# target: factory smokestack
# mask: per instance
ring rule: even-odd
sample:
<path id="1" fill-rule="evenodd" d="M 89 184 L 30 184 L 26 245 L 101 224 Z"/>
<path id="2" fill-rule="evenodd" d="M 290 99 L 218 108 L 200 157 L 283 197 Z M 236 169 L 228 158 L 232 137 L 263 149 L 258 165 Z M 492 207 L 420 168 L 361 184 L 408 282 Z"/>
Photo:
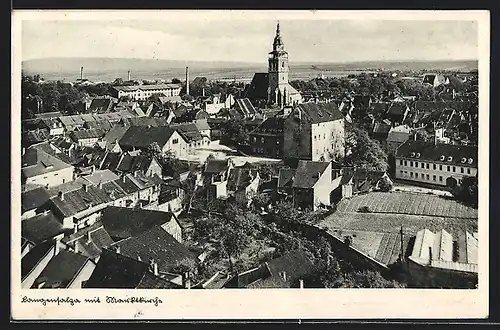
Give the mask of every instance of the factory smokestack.
<path id="1" fill-rule="evenodd" d="M 83 65 L 80 69 L 80 79 L 83 80 Z"/>
<path id="2" fill-rule="evenodd" d="M 131 73 L 129 70 L 127 73 L 127 81 L 131 81 Z"/>
<path id="3" fill-rule="evenodd" d="M 189 67 L 186 67 L 186 93 L 188 96 L 190 92 L 189 91 Z"/>

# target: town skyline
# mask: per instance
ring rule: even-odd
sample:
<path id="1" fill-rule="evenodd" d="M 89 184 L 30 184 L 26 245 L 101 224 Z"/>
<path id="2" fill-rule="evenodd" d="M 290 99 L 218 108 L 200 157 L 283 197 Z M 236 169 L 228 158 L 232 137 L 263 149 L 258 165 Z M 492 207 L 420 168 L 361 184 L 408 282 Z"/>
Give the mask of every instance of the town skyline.
<path id="1" fill-rule="evenodd" d="M 22 26 L 22 60 L 53 58 L 114 58 L 209 62 L 230 62 L 256 64 L 267 61 L 264 54 L 270 51 L 277 19 L 223 21 L 225 20 L 177 21 L 173 24 L 158 20 L 121 20 L 77 21 L 73 20 L 57 21 L 23 21 Z M 291 63 L 341 63 L 375 61 L 405 61 L 476 60 L 478 56 L 478 24 L 473 21 L 433 21 L 351 20 L 300 20 L 280 19 L 285 48 L 290 54 Z"/>

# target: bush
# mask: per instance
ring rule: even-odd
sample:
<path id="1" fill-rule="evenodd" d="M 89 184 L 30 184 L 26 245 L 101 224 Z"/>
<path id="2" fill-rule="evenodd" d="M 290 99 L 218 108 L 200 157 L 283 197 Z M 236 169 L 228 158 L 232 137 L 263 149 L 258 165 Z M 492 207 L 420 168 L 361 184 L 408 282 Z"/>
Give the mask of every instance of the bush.
<path id="1" fill-rule="evenodd" d="M 360 207 L 358 210 L 358 212 L 367 213 L 371 213 L 371 211 L 369 207 L 367 206 L 362 206 L 364 207 Z"/>

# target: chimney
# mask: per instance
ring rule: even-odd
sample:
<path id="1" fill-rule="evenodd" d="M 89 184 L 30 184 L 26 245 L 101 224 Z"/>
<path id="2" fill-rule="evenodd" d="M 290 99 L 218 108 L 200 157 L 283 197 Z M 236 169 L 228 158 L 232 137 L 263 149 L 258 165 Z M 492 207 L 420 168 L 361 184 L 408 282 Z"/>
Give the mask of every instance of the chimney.
<path id="1" fill-rule="evenodd" d="M 24 156 L 26 152 L 26 148 L 24 147 L 22 147 L 22 155 Z"/>
<path id="2" fill-rule="evenodd" d="M 139 171 L 137 170 L 135 170 L 134 173 L 134 177 L 137 177 L 139 175 Z"/>
<path id="3" fill-rule="evenodd" d="M 282 274 L 281 275 L 284 281 L 288 281 L 287 280 L 286 272 L 284 271 L 280 273 Z"/>
<path id="4" fill-rule="evenodd" d="M 121 250 L 120 251 L 120 246 L 115 246 L 115 253 L 120 254 Z"/>
<path id="5" fill-rule="evenodd" d="M 83 80 L 83 65 L 80 69 L 80 79 Z"/>
<path id="6" fill-rule="evenodd" d="M 54 243 L 54 256 L 55 256 L 59 253 L 60 249 L 60 245 L 59 240 L 56 239 Z"/>
<path id="7" fill-rule="evenodd" d="M 127 182 L 126 181 L 126 175 L 123 175 L 122 178 L 123 183 Z"/>
<path id="8" fill-rule="evenodd" d="M 186 67 L 186 79 L 185 77 L 186 81 L 186 95 L 189 95 L 190 91 L 189 90 L 189 67 Z"/>
<path id="9" fill-rule="evenodd" d="M 92 242 L 91 232 L 90 229 L 87 233 L 87 240 L 88 242 Z"/>
<path id="10" fill-rule="evenodd" d="M 432 247 L 429 246 L 429 265 L 431 264 L 433 256 L 432 253 Z"/>
<path id="11" fill-rule="evenodd" d="M 191 289 L 190 275 L 189 272 L 185 272 L 183 277 L 184 283 L 184 287 L 187 289 Z"/>
<path id="12" fill-rule="evenodd" d="M 303 289 L 304 287 L 304 283 L 303 279 L 299 279 L 299 285 L 300 289 Z"/>
<path id="13" fill-rule="evenodd" d="M 74 245 L 74 253 L 78 253 L 79 252 L 78 241 L 75 240 Z"/>
<path id="14" fill-rule="evenodd" d="M 129 70 L 127 73 L 127 81 L 131 81 L 131 73 Z"/>
<path id="15" fill-rule="evenodd" d="M 65 193 L 61 191 L 59 193 L 58 191 L 58 196 L 60 199 L 60 200 L 64 201 L 64 197 Z"/>
<path id="16" fill-rule="evenodd" d="M 83 188 L 85 192 L 88 192 L 88 185 L 87 184 L 83 184 Z"/>
<path id="17" fill-rule="evenodd" d="M 202 91 L 202 96 L 205 97 L 205 89 L 203 86 Z"/>
<path id="18" fill-rule="evenodd" d="M 98 185 L 98 188 L 101 189 L 103 188 L 103 184 L 101 180 Z"/>
<path id="19" fill-rule="evenodd" d="M 153 260 L 155 259 L 151 258 L 149 259 L 149 263 L 150 271 L 156 276 L 160 275 L 159 274 L 158 269 L 158 264 Z"/>

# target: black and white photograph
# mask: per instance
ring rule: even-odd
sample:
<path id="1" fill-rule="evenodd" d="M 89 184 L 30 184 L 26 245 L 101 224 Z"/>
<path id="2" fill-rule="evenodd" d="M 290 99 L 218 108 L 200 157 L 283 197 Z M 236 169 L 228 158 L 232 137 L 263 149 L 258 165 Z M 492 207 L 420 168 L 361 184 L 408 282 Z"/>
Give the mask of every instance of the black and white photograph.
<path id="1" fill-rule="evenodd" d="M 372 292 L 401 295 L 423 289 L 440 294 L 475 294 L 487 286 L 488 195 L 489 34 L 489 13 L 389 12 L 307 12 L 179 11 L 143 11 L 134 16 L 120 12 L 14 13 L 13 94 L 13 185 L 12 240 L 13 280 L 23 309 L 54 307 L 53 296 L 60 307 L 76 309 L 58 299 L 77 299 L 77 305 L 91 302 L 66 292 L 117 292 L 116 297 L 89 295 L 115 312 L 143 289 L 150 293 L 140 303 L 155 306 L 169 294 L 206 297 L 204 292 L 258 292 L 262 297 L 315 292 L 333 296 L 370 288 Z"/>

